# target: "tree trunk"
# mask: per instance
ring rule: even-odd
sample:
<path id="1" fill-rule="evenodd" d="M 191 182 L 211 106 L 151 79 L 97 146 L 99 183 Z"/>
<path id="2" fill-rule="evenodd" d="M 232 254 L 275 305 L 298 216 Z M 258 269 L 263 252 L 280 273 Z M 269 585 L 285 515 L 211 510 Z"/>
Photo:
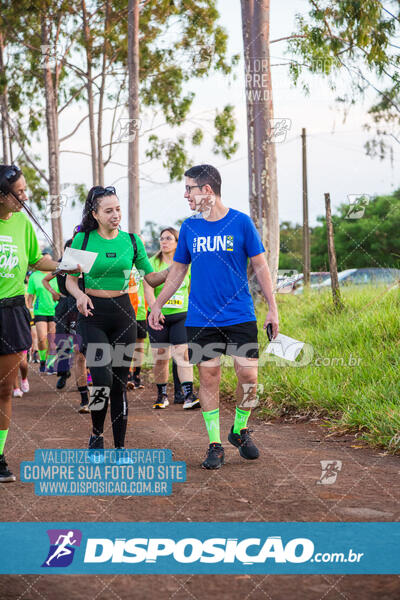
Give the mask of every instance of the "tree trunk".
<path id="1" fill-rule="evenodd" d="M 5 84 L 3 92 L 0 95 L 1 128 L 2 140 L 2 160 L 3 164 L 9 164 L 8 142 L 9 138 L 8 133 L 8 109 L 7 88 Z M 0 31 L 0 73 L 2 77 L 5 75 L 4 62 L 4 41 L 2 33 Z"/>
<path id="2" fill-rule="evenodd" d="M 87 66 L 87 83 L 86 87 L 87 91 L 87 97 L 89 117 L 90 140 L 91 146 L 92 177 L 93 185 L 99 185 L 99 178 L 98 163 L 95 128 L 94 107 L 93 85 L 92 76 L 92 36 L 91 36 L 85 0 L 82 0 L 82 10 L 83 28 L 85 43 Z"/>
<path id="3" fill-rule="evenodd" d="M 129 231 L 140 234 L 139 175 L 139 137 L 138 133 L 139 115 L 139 0 L 129 0 L 128 7 L 128 62 L 129 84 L 129 123 L 128 156 L 129 214 Z"/>
<path id="4" fill-rule="evenodd" d="M 267 252 L 267 258 L 273 282 L 276 282 L 279 259 L 279 223 L 276 154 L 274 136 L 273 107 L 269 44 L 269 30 L 270 0 L 241 0 L 244 50 L 247 103 L 248 144 L 249 194 L 250 214 L 260 234 Z"/>
<path id="5" fill-rule="evenodd" d="M 104 187 L 104 165 L 102 144 L 103 144 L 102 138 L 103 128 L 103 108 L 105 87 L 106 75 L 106 67 L 107 55 L 106 50 L 109 21 L 109 17 L 110 5 L 109 0 L 107 0 L 105 8 L 104 40 L 102 71 L 99 95 L 98 116 L 97 141 L 98 148 L 97 152 L 98 164 L 98 184 Z"/>
<path id="6" fill-rule="evenodd" d="M 331 278 L 331 285 L 333 300 L 335 308 L 339 309 L 343 308 L 338 280 L 337 262 L 334 241 L 334 237 L 331 213 L 330 194 L 328 193 L 324 193 L 325 200 L 327 235 L 327 242 L 330 274 Z"/>
<path id="7" fill-rule="evenodd" d="M 63 248 L 63 238 L 61 218 L 60 197 L 59 158 L 59 143 L 58 126 L 57 103 L 57 92 L 54 86 L 52 70 L 49 61 L 49 52 L 43 58 L 43 67 L 45 92 L 46 112 L 46 120 L 48 144 L 49 191 L 50 199 L 52 231 L 53 240 L 57 249 L 58 257 L 61 256 Z M 49 30 L 47 20 L 47 15 L 42 15 L 41 26 L 42 46 L 49 46 Z"/>

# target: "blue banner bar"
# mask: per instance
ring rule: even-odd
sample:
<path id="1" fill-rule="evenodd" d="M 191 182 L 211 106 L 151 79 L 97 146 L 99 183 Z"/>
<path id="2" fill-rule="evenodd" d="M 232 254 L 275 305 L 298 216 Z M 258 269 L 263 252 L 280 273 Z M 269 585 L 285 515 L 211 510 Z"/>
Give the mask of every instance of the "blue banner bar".
<path id="1" fill-rule="evenodd" d="M 182 523 L 178 522 L 160 523 L 101 523 L 85 522 L 12 523 L 0 523 L 1 546 L 0 574 L 250 574 L 400 574 L 400 523 L 272 523 L 256 522 L 244 523 L 216 522 Z"/>

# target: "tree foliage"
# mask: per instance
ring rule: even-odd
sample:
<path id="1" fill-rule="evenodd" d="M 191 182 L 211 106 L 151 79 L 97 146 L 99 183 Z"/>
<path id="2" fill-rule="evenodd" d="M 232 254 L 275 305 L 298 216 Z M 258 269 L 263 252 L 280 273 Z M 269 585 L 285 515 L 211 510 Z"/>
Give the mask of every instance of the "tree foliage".
<path id="1" fill-rule="evenodd" d="M 361 218 L 354 219 L 346 218 L 349 212 L 349 205 L 341 205 L 338 214 L 333 215 L 334 238 L 339 271 L 350 268 L 373 267 L 393 267 L 398 268 L 400 264 L 400 238 L 398 234 L 400 227 L 400 189 L 389 196 L 378 196 L 372 199 L 365 208 L 365 212 Z M 325 216 L 318 219 L 321 224 L 312 230 L 311 243 L 311 260 L 312 270 L 329 270 L 329 264 L 327 250 L 327 238 Z"/>

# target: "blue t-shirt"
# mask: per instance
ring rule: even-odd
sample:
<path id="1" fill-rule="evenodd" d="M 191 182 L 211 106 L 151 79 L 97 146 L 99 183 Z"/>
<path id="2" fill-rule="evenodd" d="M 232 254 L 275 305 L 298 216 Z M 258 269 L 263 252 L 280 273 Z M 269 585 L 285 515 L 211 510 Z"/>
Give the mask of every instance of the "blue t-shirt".
<path id="1" fill-rule="evenodd" d="M 185 220 L 180 230 L 178 243 L 173 260 L 185 264 L 191 263 L 191 286 L 186 326 L 207 327 L 227 326 L 256 320 L 252 298 L 249 291 L 247 273 L 247 259 L 260 254 L 265 251 L 259 235 L 249 216 L 237 210 L 229 209 L 227 215 L 218 221 L 208 221 L 203 218 L 191 217 Z"/>

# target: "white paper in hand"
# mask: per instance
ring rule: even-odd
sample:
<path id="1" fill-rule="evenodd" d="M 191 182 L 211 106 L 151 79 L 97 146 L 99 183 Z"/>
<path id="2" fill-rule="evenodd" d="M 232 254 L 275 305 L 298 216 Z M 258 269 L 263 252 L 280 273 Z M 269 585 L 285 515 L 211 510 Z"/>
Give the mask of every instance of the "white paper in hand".
<path id="1" fill-rule="evenodd" d="M 290 361 L 295 361 L 300 352 L 304 346 L 304 342 L 298 341 L 283 334 L 278 334 L 276 338 L 270 342 L 265 351 L 266 352 L 274 355 L 280 358 L 283 358 Z"/>
<path id="2" fill-rule="evenodd" d="M 89 273 L 99 253 L 67 247 L 65 251 L 59 266 L 59 270 L 71 270 L 76 269 L 78 264 L 82 267 L 82 272 Z"/>

